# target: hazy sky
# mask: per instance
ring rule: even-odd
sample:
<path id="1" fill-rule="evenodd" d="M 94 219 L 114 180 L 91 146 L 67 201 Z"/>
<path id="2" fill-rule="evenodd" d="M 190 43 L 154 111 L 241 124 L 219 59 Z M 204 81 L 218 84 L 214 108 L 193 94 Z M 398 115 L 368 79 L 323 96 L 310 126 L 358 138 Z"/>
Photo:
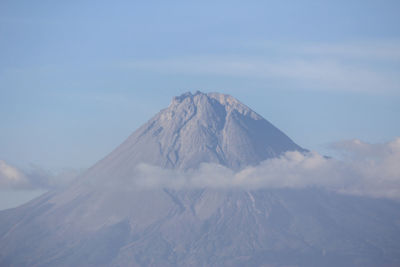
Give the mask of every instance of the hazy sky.
<path id="1" fill-rule="evenodd" d="M 280 128 L 301 146 L 324 153 L 327 143 L 348 139 L 357 138 L 370 143 L 389 141 L 400 135 L 400 1 L 281 1 L 141 1 L 13 1 L 1 0 L 0 6 L 0 158 L 22 168 L 34 164 L 50 170 L 59 170 L 63 168 L 87 168 L 109 152 L 139 126 L 162 108 L 168 106 L 172 97 L 187 91 L 216 91 L 233 95 Z"/>

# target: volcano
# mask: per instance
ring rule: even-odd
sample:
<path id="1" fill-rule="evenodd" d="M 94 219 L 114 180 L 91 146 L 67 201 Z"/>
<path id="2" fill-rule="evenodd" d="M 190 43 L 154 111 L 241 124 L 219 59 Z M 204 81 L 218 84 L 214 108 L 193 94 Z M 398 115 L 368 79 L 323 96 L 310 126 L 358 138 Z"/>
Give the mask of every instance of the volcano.
<path id="1" fill-rule="evenodd" d="M 75 183 L 66 188 L 49 192 L 25 205 L 0 212 L 0 266 L 400 266 L 400 203 L 391 200 L 345 195 L 316 188 L 296 189 L 197 188 L 137 187 L 125 182 L 136 175 L 137 166 L 144 163 L 163 169 L 184 171 L 195 170 L 203 163 L 220 165 L 230 169 L 234 172 L 272 158 L 278 157 L 289 151 L 308 152 L 261 116 L 230 95 L 196 92 L 174 97 L 169 107 L 161 111 L 136 131 L 116 149 L 80 176 Z"/>

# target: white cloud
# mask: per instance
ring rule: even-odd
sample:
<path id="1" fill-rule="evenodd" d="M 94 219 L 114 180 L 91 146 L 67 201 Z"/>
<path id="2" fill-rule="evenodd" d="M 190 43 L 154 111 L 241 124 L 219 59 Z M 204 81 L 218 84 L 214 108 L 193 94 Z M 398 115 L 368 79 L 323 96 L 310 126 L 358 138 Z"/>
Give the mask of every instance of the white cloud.
<path id="1" fill-rule="evenodd" d="M 13 166 L 2 160 L 0 160 L 0 190 L 35 190 L 40 189 L 47 190 L 56 188 L 61 187 L 67 185 L 77 177 L 79 173 L 73 170 L 64 170 L 58 173 L 54 174 L 37 167 L 33 167 L 28 171 L 23 171 Z"/>
<path id="2" fill-rule="evenodd" d="M 6 188 L 15 189 L 23 189 L 31 187 L 27 179 L 23 173 L 16 168 L 8 164 L 4 161 L 0 159 L 0 189 Z"/>
<path id="3" fill-rule="evenodd" d="M 142 164 L 137 167 L 135 176 L 131 181 L 135 186 L 148 187 L 157 186 L 179 188 L 202 187 L 229 188 L 242 187 L 251 189 L 266 188 L 293 188 L 318 187 L 343 193 L 376 197 L 384 197 L 400 199 L 400 137 L 393 141 L 385 144 L 374 145 L 355 140 L 339 143 L 336 147 L 346 151 L 352 155 L 343 160 L 327 158 L 315 152 L 304 154 L 295 151 L 285 153 L 282 157 L 267 160 L 256 166 L 246 168 L 236 173 L 225 167 L 213 164 L 204 164 L 197 170 L 191 170 L 186 172 L 173 170 L 167 170 L 146 164 Z"/>

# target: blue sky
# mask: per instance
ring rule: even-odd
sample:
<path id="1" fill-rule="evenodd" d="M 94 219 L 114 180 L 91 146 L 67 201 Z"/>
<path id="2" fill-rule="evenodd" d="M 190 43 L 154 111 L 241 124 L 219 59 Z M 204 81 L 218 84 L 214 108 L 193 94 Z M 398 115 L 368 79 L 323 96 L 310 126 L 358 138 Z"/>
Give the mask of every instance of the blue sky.
<path id="1" fill-rule="evenodd" d="M 0 4 L 0 105 L 0 159 L 23 168 L 32 164 L 55 171 L 65 168 L 86 169 L 108 153 L 133 131 L 157 112 L 168 105 L 172 97 L 187 91 L 217 91 L 233 95 L 269 120 L 303 147 L 329 154 L 326 146 L 332 142 L 356 138 L 372 143 L 389 141 L 400 135 L 400 1 L 268 1 L 185 1 L 16 1 L 2 0 Z"/>

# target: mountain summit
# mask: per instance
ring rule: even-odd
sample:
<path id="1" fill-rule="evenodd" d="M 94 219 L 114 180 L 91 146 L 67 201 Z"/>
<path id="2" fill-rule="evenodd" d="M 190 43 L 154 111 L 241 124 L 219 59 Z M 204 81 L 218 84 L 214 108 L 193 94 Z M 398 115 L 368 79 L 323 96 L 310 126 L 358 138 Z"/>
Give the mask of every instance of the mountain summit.
<path id="1" fill-rule="evenodd" d="M 232 96 L 218 93 L 203 93 L 198 91 L 193 94 L 188 92 L 174 98 L 168 108 L 162 110 L 136 131 L 124 142 L 108 156 L 91 169 L 88 175 L 111 174 L 129 175 L 135 165 L 142 162 L 166 168 L 189 169 L 198 167 L 200 163 L 216 163 L 237 170 L 249 165 L 254 165 L 269 158 L 276 157 L 289 150 L 305 151 L 278 129 L 258 114 Z"/>

